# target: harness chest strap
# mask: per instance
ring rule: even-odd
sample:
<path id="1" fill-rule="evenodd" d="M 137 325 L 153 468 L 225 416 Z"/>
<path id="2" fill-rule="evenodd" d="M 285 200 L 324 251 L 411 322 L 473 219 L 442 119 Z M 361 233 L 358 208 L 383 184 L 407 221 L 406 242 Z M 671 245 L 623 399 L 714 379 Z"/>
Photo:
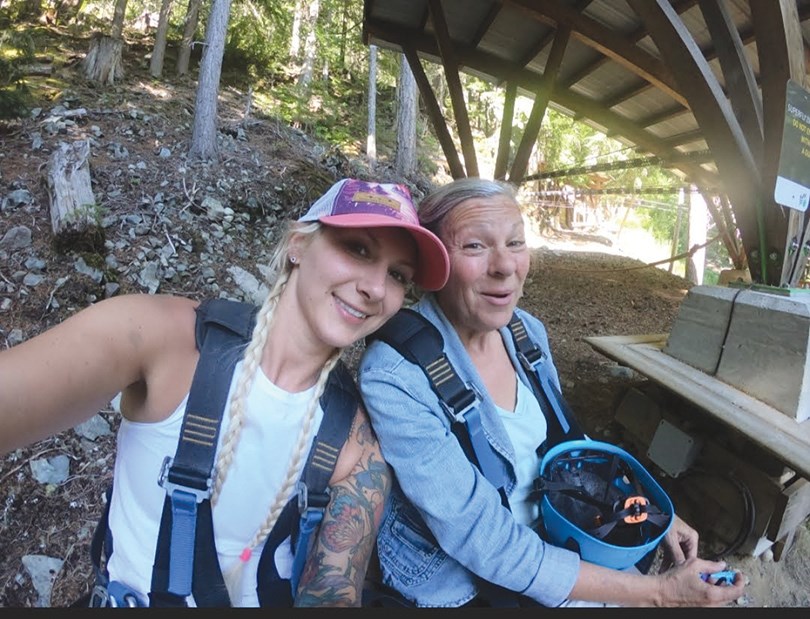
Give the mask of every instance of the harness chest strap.
<path id="1" fill-rule="evenodd" d="M 252 332 L 257 308 L 251 305 L 220 299 L 204 300 L 197 309 L 196 337 L 200 354 L 175 456 L 164 461 L 159 482 L 167 491 L 156 550 L 149 601 L 151 606 L 184 607 L 191 592 L 198 607 L 230 607 L 230 602 L 216 553 L 210 498 L 214 458 L 220 425 L 234 369 Z M 299 580 L 311 534 L 318 528 L 329 500 L 328 485 L 341 448 L 348 436 L 359 399 L 356 387 L 344 364 L 339 363 L 330 374 L 320 402 L 324 417 L 298 484 L 298 494 L 284 510 L 289 514 L 273 528 L 261 558 L 258 589 L 261 605 L 290 606 Z M 97 584 L 92 595 L 96 606 L 125 605 L 110 598 L 117 583 L 110 583 L 102 562 L 102 555 L 111 556 L 113 541 L 108 526 L 109 499 L 91 543 L 91 553 Z M 280 577 L 273 566 L 264 577 L 261 566 L 272 562 L 274 550 L 290 534 L 297 537 L 292 578 L 288 581 Z M 268 543 L 274 534 L 279 539 L 275 545 Z"/>

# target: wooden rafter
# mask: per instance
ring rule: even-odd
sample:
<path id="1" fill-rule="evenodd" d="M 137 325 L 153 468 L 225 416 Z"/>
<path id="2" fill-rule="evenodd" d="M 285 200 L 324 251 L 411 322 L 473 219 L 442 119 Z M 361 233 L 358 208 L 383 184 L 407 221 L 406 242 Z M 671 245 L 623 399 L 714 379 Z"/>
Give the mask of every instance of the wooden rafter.
<path id="1" fill-rule="evenodd" d="M 479 175 L 476 152 L 459 72 L 459 64 L 456 58 L 455 49 L 450 37 L 443 9 L 440 0 L 429 0 L 429 7 L 444 70 L 455 118 L 457 131 L 465 163 L 466 175 L 474 177 Z"/>
<path id="2" fill-rule="evenodd" d="M 691 112 L 689 109 L 679 105 L 661 110 L 638 120 L 637 123 L 640 127 L 645 128 L 670 120 Z"/>
<path id="3" fill-rule="evenodd" d="M 454 143 L 445 121 L 443 113 L 419 59 L 415 48 L 403 45 L 403 52 L 413 74 L 430 119 L 449 166 L 451 175 L 455 178 L 465 177 L 465 172 Z"/>
<path id="4" fill-rule="evenodd" d="M 547 63 L 534 98 L 532 109 L 510 170 L 509 180 L 518 186 L 526 172 L 529 158 L 537 139 L 547 107 L 571 33 L 570 28 L 561 25 L 557 30 Z"/>
<path id="5" fill-rule="evenodd" d="M 630 5 L 643 21 L 657 47 L 669 66 L 678 66 L 682 90 L 712 152 L 726 192 L 734 205 L 737 224 L 747 251 L 759 246 L 759 226 L 756 215 L 756 197 L 761 193 L 761 177 L 742 129 L 718 81 L 696 43 L 667 0 L 627 0 Z M 751 264 L 752 279 L 762 282 L 760 269 Z"/>
<path id="6" fill-rule="evenodd" d="M 571 28 L 572 36 L 643 78 L 685 106 L 686 101 L 680 92 L 670 69 L 660 60 L 617 33 L 607 28 L 595 20 L 582 14 L 558 0 L 543 0 L 541 9 L 537 3 L 530 0 L 503 0 L 505 3 L 521 9 L 529 16 L 541 22 L 556 26 L 565 25 Z"/>
<path id="7" fill-rule="evenodd" d="M 592 99 L 556 86 L 550 99 L 564 108 L 589 119 L 638 145 L 640 150 L 668 158 L 677 152 L 669 139 L 662 139 L 639 127 L 632 121 L 611 111 Z M 456 48 L 456 59 L 464 66 L 487 75 L 497 75 L 508 81 L 514 81 L 518 88 L 532 93 L 536 89 L 538 76 L 534 72 L 489 54 L 457 43 Z M 438 47 L 434 38 L 416 30 L 411 30 L 381 21 L 369 21 L 366 26 L 374 36 L 401 47 L 411 46 L 430 56 L 439 57 Z M 691 178 L 696 185 L 717 186 L 717 181 L 713 174 L 702 169 L 692 166 L 678 165 L 678 169 Z M 703 138 L 699 132 L 685 143 Z"/>
<path id="8" fill-rule="evenodd" d="M 600 54 L 596 60 L 584 66 L 572 75 L 564 79 L 560 80 L 560 85 L 567 88 L 580 81 L 608 62 L 610 58 L 604 55 Z M 680 15 L 696 4 L 697 0 L 678 0 L 673 3 L 673 9 Z M 637 43 L 646 37 L 648 33 L 645 27 L 641 26 L 625 37 L 634 43 Z"/>
<path id="9" fill-rule="evenodd" d="M 727 9 L 726 5 L 715 0 L 699 0 L 699 4 L 716 49 L 724 77 L 725 89 L 748 144 L 755 162 L 760 165 L 763 145 L 762 130 L 762 103 L 753 70 L 745 54 L 744 45 Z"/>

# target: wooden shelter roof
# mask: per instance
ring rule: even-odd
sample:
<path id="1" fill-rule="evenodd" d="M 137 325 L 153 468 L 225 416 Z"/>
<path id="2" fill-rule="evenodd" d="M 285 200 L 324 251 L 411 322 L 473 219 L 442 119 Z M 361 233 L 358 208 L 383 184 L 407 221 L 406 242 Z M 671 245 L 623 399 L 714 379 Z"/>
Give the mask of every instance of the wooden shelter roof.
<path id="1" fill-rule="evenodd" d="M 731 253 L 740 244 L 755 282 L 794 286 L 808 253 L 795 248 L 810 247 L 810 226 L 805 225 L 803 212 L 778 206 L 773 199 L 785 115 L 786 87 L 789 79 L 804 87 L 809 83 L 805 59 L 810 39 L 810 0 L 364 0 L 363 38 L 366 43 L 402 52 L 409 62 L 454 177 L 480 175 L 458 72 L 469 73 L 503 87 L 505 106 L 495 176 L 520 184 L 526 177 L 529 158 L 547 105 L 577 118 L 637 149 L 639 156 L 655 156 L 706 192 L 714 219 Z M 453 107 L 454 125 L 446 123 L 422 68 L 422 61 L 442 63 Z M 515 94 L 533 97 L 534 107 L 518 147 L 510 152 Z"/>

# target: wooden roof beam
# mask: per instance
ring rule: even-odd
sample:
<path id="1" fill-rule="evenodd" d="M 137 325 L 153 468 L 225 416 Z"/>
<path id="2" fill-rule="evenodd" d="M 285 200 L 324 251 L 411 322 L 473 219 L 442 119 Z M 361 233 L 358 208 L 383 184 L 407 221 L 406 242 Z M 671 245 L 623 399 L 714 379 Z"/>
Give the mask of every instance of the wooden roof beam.
<path id="1" fill-rule="evenodd" d="M 555 35 L 555 29 L 552 29 L 549 33 L 539 39 L 537 43 L 530 48 L 518 61 L 521 66 L 525 66 L 548 46 L 553 42 Z M 592 0 L 581 0 L 574 6 L 574 10 L 581 12 L 594 1 Z"/>
<path id="2" fill-rule="evenodd" d="M 611 59 L 604 55 L 600 55 L 596 60 L 584 66 L 574 74 L 560 81 L 560 86 L 567 88 L 580 81 L 608 62 Z M 695 5 L 698 0 L 675 0 L 673 3 L 673 8 L 679 15 Z M 643 25 L 626 35 L 626 38 L 634 43 L 638 42 L 650 34 Z"/>
<path id="3" fill-rule="evenodd" d="M 613 95 L 602 100 L 602 104 L 606 107 L 611 108 L 621 103 L 653 88 L 655 86 L 646 80 L 638 80 L 627 88 Z"/>
<path id="4" fill-rule="evenodd" d="M 462 86 L 459 74 L 459 64 L 457 60 L 454 45 L 450 38 L 446 20 L 440 0 L 429 0 L 429 7 L 441 56 L 449 92 L 456 122 L 456 126 L 465 162 L 467 176 L 475 177 L 479 176 L 476 152 Z"/>
<path id="5" fill-rule="evenodd" d="M 519 186 L 526 173 L 529 158 L 536 142 L 546 110 L 564 55 L 565 49 L 569 41 L 571 32 L 568 26 L 560 26 L 557 31 L 546 66 L 538 88 L 535 93 L 534 102 L 512 165 L 509 176 L 509 181 Z"/>
<path id="6" fill-rule="evenodd" d="M 639 147 L 640 151 L 670 158 L 677 152 L 670 143 L 639 127 L 631 121 L 605 108 L 595 101 L 566 89 L 554 87 L 550 100 L 579 116 L 592 119 L 601 126 L 614 131 Z M 509 82 L 514 82 L 517 87 L 533 93 L 539 76 L 532 71 L 484 52 L 461 45 L 456 45 L 456 57 L 460 64 L 485 75 L 496 76 Z M 403 28 L 399 25 L 380 21 L 369 21 L 367 26 L 372 36 L 403 48 L 410 46 L 434 58 L 440 58 L 437 44 L 434 38 L 426 35 L 422 32 Z M 716 186 L 718 182 L 714 175 L 705 170 L 683 164 L 676 166 L 699 185 Z M 698 139 L 703 136 L 697 132 Z"/>
<path id="7" fill-rule="evenodd" d="M 627 0 L 629 4 L 646 25 L 654 42 L 669 66 L 678 66 L 681 88 L 715 158 L 715 162 L 722 178 L 724 188 L 735 208 L 737 223 L 747 251 L 759 245 L 758 238 L 759 225 L 755 213 L 755 201 L 761 190 L 761 176 L 741 127 L 734 113 L 706 59 L 682 21 L 667 0 Z M 752 280 L 763 282 L 765 274 L 751 264 Z"/>
<path id="8" fill-rule="evenodd" d="M 668 146 L 673 148 L 675 147 L 693 143 L 701 140 L 705 140 L 705 136 L 702 130 L 698 128 L 694 130 L 688 131 L 665 138 L 664 141 Z"/>
<path id="9" fill-rule="evenodd" d="M 755 162 L 761 163 L 763 143 L 762 132 L 762 103 L 755 77 L 744 51 L 744 44 L 728 11 L 726 4 L 715 0 L 699 0 L 699 4 L 712 39 L 715 43 L 725 83 L 725 89 L 736 117 L 740 124 Z"/>
<path id="10" fill-rule="evenodd" d="M 502 4 L 495 2 L 491 7 L 488 13 L 479 25 L 470 43 L 472 47 L 477 48 L 483 38 L 503 8 Z"/>
<path id="11" fill-rule="evenodd" d="M 676 118 L 685 114 L 690 113 L 689 109 L 680 105 L 676 105 L 647 116 L 636 121 L 639 126 L 643 128 L 649 127 Z"/>
<path id="12" fill-rule="evenodd" d="M 580 13 L 559 0 L 544 0 L 540 2 L 533 0 L 501 0 L 506 4 L 521 9 L 529 16 L 542 22 L 559 27 L 564 24 L 571 28 L 572 36 L 598 51 L 654 85 L 682 104 L 686 105 L 686 100 L 682 95 L 669 68 L 660 60 L 636 45 L 620 34 L 607 28 L 595 20 Z"/>
<path id="13" fill-rule="evenodd" d="M 452 176 L 455 179 L 465 177 L 465 171 L 446 123 L 442 111 L 420 61 L 415 48 L 411 45 L 402 45 L 403 52 L 413 74 L 422 99 L 425 104 L 428 116 L 432 123 Z"/>

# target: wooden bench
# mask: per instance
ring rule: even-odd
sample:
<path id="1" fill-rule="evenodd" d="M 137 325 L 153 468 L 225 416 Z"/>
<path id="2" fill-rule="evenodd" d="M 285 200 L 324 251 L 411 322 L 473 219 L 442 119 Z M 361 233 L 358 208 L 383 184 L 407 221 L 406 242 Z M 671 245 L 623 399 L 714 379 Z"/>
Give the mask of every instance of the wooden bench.
<path id="1" fill-rule="evenodd" d="M 649 452 L 657 433 L 667 429 L 671 449 L 677 449 L 678 435 L 687 437 L 683 450 L 684 469 L 662 474 L 680 515 L 703 534 L 707 532 L 717 539 L 720 546 L 733 544 L 742 526 L 748 527 L 734 550 L 756 556 L 771 547 L 777 561 L 791 546 L 796 529 L 810 514 L 810 419 L 799 422 L 759 400 L 663 352 L 668 334 L 586 337 L 585 341 L 598 352 L 646 377 L 647 381 L 628 391 L 616 408 L 616 420 L 624 429 L 645 463 L 657 464 L 655 451 Z M 745 494 L 752 500 L 753 514 L 743 514 Z"/>

